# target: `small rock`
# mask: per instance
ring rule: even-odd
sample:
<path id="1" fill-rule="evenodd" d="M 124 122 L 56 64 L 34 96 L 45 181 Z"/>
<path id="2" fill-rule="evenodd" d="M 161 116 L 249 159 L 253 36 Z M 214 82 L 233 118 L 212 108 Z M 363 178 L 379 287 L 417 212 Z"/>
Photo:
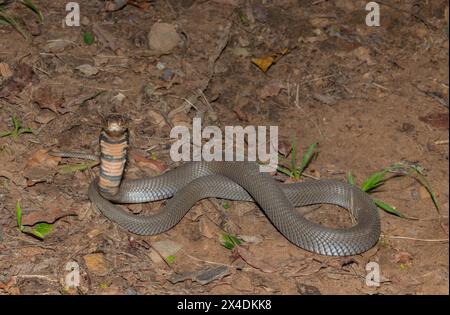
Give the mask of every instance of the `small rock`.
<path id="1" fill-rule="evenodd" d="M 156 68 L 159 70 L 163 70 L 167 67 L 161 62 L 159 62 L 156 64 Z"/>
<path id="2" fill-rule="evenodd" d="M 163 241 L 158 241 L 152 244 L 152 246 L 161 256 L 165 258 L 169 256 L 174 255 L 182 248 L 181 244 L 175 242 L 170 240 L 161 240 Z"/>
<path id="3" fill-rule="evenodd" d="M 130 288 L 127 288 L 126 293 L 128 295 L 138 295 L 137 291 L 133 288 L 132 287 L 128 287 Z"/>
<path id="4" fill-rule="evenodd" d="M 87 268 L 91 272 L 95 274 L 100 276 L 104 276 L 108 274 L 108 270 L 107 266 L 106 261 L 103 254 L 101 253 L 91 253 L 93 254 L 88 254 L 83 257 Z"/>
<path id="5" fill-rule="evenodd" d="M 163 53 L 167 53 L 174 49 L 181 41 L 181 39 L 176 30 L 175 26 L 171 24 L 167 23 L 154 23 L 148 35 L 149 49 L 157 51 Z"/>
<path id="6" fill-rule="evenodd" d="M 250 54 L 246 48 L 240 47 L 235 47 L 232 51 L 232 52 L 235 56 L 245 58 L 249 56 Z"/>
<path id="7" fill-rule="evenodd" d="M 174 74 L 174 73 L 171 69 L 167 68 L 166 67 L 163 71 L 162 76 L 161 74 L 161 79 L 164 81 L 170 81 L 172 78 Z"/>
<path id="8" fill-rule="evenodd" d="M 75 69 L 79 71 L 84 75 L 87 77 L 90 77 L 95 75 L 98 74 L 99 71 L 98 68 L 95 67 L 88 64 L 84 64 L 77 67 Z"/>
<path id="9" fill-rule="evenodd" d="M 59 39 L 55 40 L 49 40 L 45 46 L 44 46 L 43 50 L 48 53 L 59 53 L 63 51 L 64 51 L 65 48 L 71 45 L 72 45 L 72 41 L 63 39 Z"/>
<path id="10" fill-rule="evenodd" d="M 302 283 L 298 283 L 297 286 L 297 290 L 299 294 L 304 295 L 322 295 L 320 291 L 317 287 L 311 285 L 307 285 Z"/>

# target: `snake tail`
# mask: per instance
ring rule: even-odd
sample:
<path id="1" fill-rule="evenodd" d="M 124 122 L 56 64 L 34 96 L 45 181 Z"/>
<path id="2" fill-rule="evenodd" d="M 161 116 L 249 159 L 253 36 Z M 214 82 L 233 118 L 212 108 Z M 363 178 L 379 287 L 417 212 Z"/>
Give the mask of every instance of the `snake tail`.
<path id="1" fill-rule="evenodd" d="M 105 126 L 100 135 L 100 148 L 101 152 L 100 157 L 100 173 L 98 185 L 101 192 L 112 196 L 116 195 L 119 190 L 123 175 L 127 158 L 128 138 L 128 130 L 124 118 L 118 115 L 112 114 L 107 117 Z"/>

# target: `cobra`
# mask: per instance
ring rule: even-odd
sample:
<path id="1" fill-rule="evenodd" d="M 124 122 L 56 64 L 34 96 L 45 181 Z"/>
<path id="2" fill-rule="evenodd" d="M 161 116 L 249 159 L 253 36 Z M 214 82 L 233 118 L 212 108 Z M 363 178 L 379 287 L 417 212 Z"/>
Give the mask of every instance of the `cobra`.
<path id="1" fill-rule="evenodd" d="M 250 162 L 232 162 L 226 161 L 214 162 L 192 162 L 184 164 L 159 176 L 137 179 L 122 179 L 127 159 L 128 131 L 123 118 L 117 115 L 112 115 L 107 118 L 105 127 L 100 136 L 100 176 L 89 185 L 88 196 L 93 205 L 108 218 L 126 230 L 139 235 L 153 235 L 165 232 L 179 223 L 192 206 L 201 199 L 212 197 L 240 201 L 255 201 L 274 226 L 291 242 L 301 248 L 321 255 L 342 256 L 355 255 L 366 251 L 376 244 L 380 235 L 380 221 L 377 209 L 372 200 L 367 194 L 356 187 L 336 180 L 319 180 L 288 184 L 278 182 L 268 174 L 260 172 L 258 164 Z M 325 227 L 309 220 L 299 213 L 295 208 L 314 204 L 333 204 L 348 210 L 356 224 L 346 229 L 336 229 Z M 156 214 L 146 215 L 135 215 L 124 210 L 119 204 L 151 202 L 167 198 L 165 206 Z M 95 155 L 60 153 L 59 156 L 98 159 Z"/>

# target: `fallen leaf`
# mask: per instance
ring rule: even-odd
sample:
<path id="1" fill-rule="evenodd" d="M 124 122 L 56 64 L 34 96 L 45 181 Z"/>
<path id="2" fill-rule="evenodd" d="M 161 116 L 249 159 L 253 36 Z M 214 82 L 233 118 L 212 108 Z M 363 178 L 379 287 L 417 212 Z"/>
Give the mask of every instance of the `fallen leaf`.
<path id="1" fill-rule="evenodd" d="M 89 271 L 95 274 L 100 276 L 104 276 L 108 274 L 109 271 L 103 254 L 101 253 L 91 253 L 93 254 L 88 254 L 83 257 L 85 263 L 88 270 Z"/>
<path id="2" fill-rule="evenodd" d="M 406 264 L 412 261 L 413 259 L 413 257 L 409 252 L 403 251 L 396 253 L 394 258 L 396 263 Z"/>
<path id="3" fill-rule="evenodd" d="M 161 173 L 165 171 L 167 167 L 166 163 L 160 160 L 154 160 L 146 158 L 145 156 L 140 153 L 136 151 L 133 151 L 129 153 L 131 157 L 139 166 L 143 167 L 148 168 L 157 172 L 157 173 Z"/>
<path id="4" fill-rule="evenodd" d="M 61 91 L 56 91 L 49 87 L 44 85 L 40 87 L 33 91 L 33 95 L 32 97 L 34 102 L 36 102 L 41 109 L 48 109 L 57 114 L 59 106 L 63 103 L 63 97 Z"/>
<path id="5" fill-rule="evenodd" d="M 261 98 L 264 99 L 275 96 L 279 95 L 279 94 L 284 87 L 284 86 L 282 83 L 278 82 L 273 82 L 266 85 L 261 89 L 260 94 Z"/>
<path id="6" fill-rule="evenodd" d="M 267 273 L 272 273 L 276 271 L 276 268 L 265 262 L 255 257 L 253 253 L 243 247 L 239 246 L 236 246 L 236 248 L 237 252 L 242 259 L 248 264 L 253 267 Z"/>
<path id="7" fill-rule="evenodd" d="M 5 79 L 10 79 L 8 78 L 12 77 L 13 73 L 10 68 L 10 66 L 6 63 L 0 63 L 0 75 Z"/>
<path id="8" fill-rule="evenodd" d="M 48 153 L 48 149 L 40 149 L 33 152 L 22 172 L 24 177 L 27 178 L 27 185 L 31 186 L 39 182 L 49 181 L 57 171 L 56 167 L 62 159 L 59 157 L 50 156 Z"/>
<path id="9" fill-rule="evenodd" d="M 103 93 L 105 91 L 94 91 L 96 92 L 87 93 L 79 96 L 73 99 L 67 101 L 62 104 L 58 110 L 59 113 L 64 114 L 70 112 L 74 112 L 79 108 L 77 107 L 81 105 L 87 101 L 92 99 Z"/>
<path id="10" fill-rule="evenodd" d="M 436 128 L 443 129 L 449 129 L 449 114 L 447 113 L 433 113 L 426 116 L 419 117 L 419 120 L 423 122 Z"/>
<path id="11" fill-rule="evenodd" d="M 251 59 L 252 63 L 256 65 L 259 69 L 265 73 L 271 67 L 274 62 L 274 57 L 270 56 L 265 56 L 267 57 L 257 58 L 253 58 Z"/>
<path id="12" fill-rule="evenodd" d="M 40 222 L 53 223 L 58 220 L 64 217 L 77 215 L 76 209 L 73 205 L 74 202 L 65 195 L 63 194 L 51 194 L 47 196 L 39 207 L 37 207 L 38 210 L 26 212 L 22 215 L 22 225 L 26 225 L 31 226 L 36 224 Z"/>
<path id="13" fill-rule="evenodd" d="M 100 43 L 101 43 L 116 52 L 120 49 L 120 46 L 116 38 L 108 31 L 101 25 L 99 23 L 95 23 L 92 29 L 94 33 L 97 37 Z"/>
<path id="14" fill-rule="evenodd" d="M 14 183 L 16 185 L 20 187 L 26 187 L 26 179 L 21 176 L 17 174 L 14 174 L 6 170 L 0 170 L 0 177 L 3 177 L 8 179 Z"/>

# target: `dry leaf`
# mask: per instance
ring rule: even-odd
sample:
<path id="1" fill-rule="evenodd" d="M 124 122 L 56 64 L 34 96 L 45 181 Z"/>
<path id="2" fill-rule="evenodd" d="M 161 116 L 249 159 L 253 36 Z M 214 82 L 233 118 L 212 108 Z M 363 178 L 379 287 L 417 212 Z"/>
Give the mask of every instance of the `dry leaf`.
<path id="1" fill-rule="evenodd" d="M 5 79 L 9 79 L 13 74 L 8 64 L 6 63 L 0 63 L 0 75 Z"/>
<path id="2" fill-rule="evenodd" d="M 109 271 L 107 267 L 106 261 L 103 254 L 101 253 L 95 253 L 91 254 L 88 254 L 83 257 L 88 271 L 98 275 L 103 276 L 107 275 Z"/>
<path id="3" fill-rule="evenodd" d="M 248 250 L 240 246 L 236 246 L 237 252 L 242 259 L 248 264 L 253 267 L 267 273 L 271 273 L 276 271 L 276 268 L 265 262 L 255 257 L 253 253 L 252 253 Z"/>
<path id="4" fill-rule="evenodd" d="M 47 196 L 40 207 L 38 207 L 39 210 L 28 212 L 22 216 L 22 224 L 31 226 L 39 222 L 53 223 L 59 219 L 68 216 L 72 216 L 76 215 L 76 209 L 72 206 L 74 202 L 63 194 Z"/>
<path id="5" fill-rule="evenodd" d="M 270 56 L 266 56 L 268 57 L 258 58 L 253 58 L 251 59 L 252 63 L 256 65 L 259 69 L 265 73 L 271 66 L 274 62 L 274 57 Z"/>
<path id="6" fill-rule="evenodd" d="M 419 120 L 428 124 L 436 128 L 443 129 L 449 129 L 449 114 L 447 113 L 433 113 L 426 116 L 419 117 Z"/>
<path id="7" fill-rule="evenodd" d="M 160 160 L 156 160 L 148 159 L 143 155 L 133 150 L 130 154 L 132 158 L 139 166 L 143 167 L 148 168 L 157 172 L 157 173 L 161 173 L 165 171 L 167 167 L 166 163 Z"/>
<path id="8" fill-rule="evenodd" d="M 284 87 L 284 86 L 282 83 L 278 82 L 273 82 L 266 85 L 261 89 L 260 94 L 261 98 L 264 99 L 275 96 L 279 95 L 279 94 Z"/>
<path id="9" fill-rule="evenodd" d="M 50 156 L 47 149 L 39 149 L 32 154 L 24 168 L 23 172 L 23 176 L 28 179 L 27 184 L 29 187 L 37 183 L 50 180 L 57 171 L 56 167 L 62 159 L 59 157 Z"/>

